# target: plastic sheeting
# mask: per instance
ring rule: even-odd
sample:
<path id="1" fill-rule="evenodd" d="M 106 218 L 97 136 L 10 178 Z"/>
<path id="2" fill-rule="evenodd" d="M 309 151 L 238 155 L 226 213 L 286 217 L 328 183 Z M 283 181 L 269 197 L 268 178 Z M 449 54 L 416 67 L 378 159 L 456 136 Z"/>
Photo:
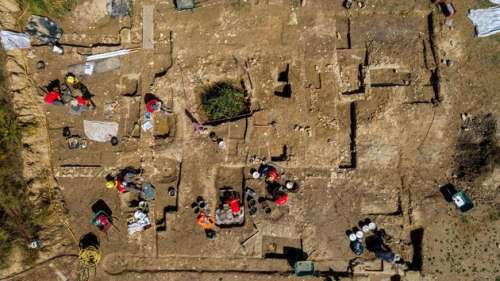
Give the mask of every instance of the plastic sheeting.
<path id="1" fill-rule="evenodd" d="M 151 223 L 149 218 L 147 214 L 140 210 L 137 210 L 134 214 L 134 218 L 135 222 L 129 223 L 128 226 L 128 234 L 130 235 L 135 233 L 136 232 L 142 231 L 149 227 Z"/>
<path id="2" fill-rule="evenodd" d="M 470 10 L 468 17 L 473 23 L 475 27 L 477 36 L 480 37 L 484 37 L 492 35 L 500 32 L 500 6 L 495 7 L 483 9 Z M 500 0 L 494 0 L 499 2 Z"/>
<path id="3" fill-rule="evenodd" d="M 16 49 L 26 48 L 30 48 L 31 46 L 31 41 L 28 35 L 24 33 L 20 33 L 2 30 L 0 32 L 0 37 L 1 43 L 5 51 L 8 51 Z"/>
<path id="4" fill-rule="evenodd" d="M 111 122 L 93 121 L 84 120 L 84 131 L 87 138 L 94 141 L 101 142 L 106 142 L 110 141 L 113 136 L 117 136 L 118 132 L 119 124 L 115 122 Z"/>
<path id="5" fill-rule="evenodd" d="M 44 44 L 51 44 L 56 45 L 63 33 L 63 31 L 55 22 L 48 18 L 34 15 L 32 15 L 29 20 L 25 28 L 25 30 L 27 33 L 41 41 Z"/>
<path id="6" fill-rule="evenodd" d="M 494 4 L 499 4 L 500 6 L 500 0 L 490 0 L 490 2 L 492 2 Z"/>

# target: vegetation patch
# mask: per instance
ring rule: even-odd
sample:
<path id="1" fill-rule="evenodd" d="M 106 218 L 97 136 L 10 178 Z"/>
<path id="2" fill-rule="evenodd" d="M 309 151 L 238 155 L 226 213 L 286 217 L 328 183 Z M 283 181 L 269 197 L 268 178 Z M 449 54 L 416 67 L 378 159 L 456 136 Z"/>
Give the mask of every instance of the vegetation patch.
<path id="1" fill-rule="evenodd" d="M 76 0 L 17 0 L 19 4 L 22 11 L 18 17 L 17 22 L 19 28 L 23 29 L 28 19 L 32 15 L 45 16 L 51 18 L 60 18 L 66 13 L 72 9 L 76 3 Z"/>
<path id="2" fill-rule="evenodd" d="M 4 54 L 0 54 L 0 266 L 5 266 L 13 247 L 18 247 L 24 250 L 25 256 L 31 260 L 36 256 L 36 251 L 30 250 L 27 245 L 34 239 L 37 238 L 37 233 L 48 213 L 48 208 L 36 209 L 28 198 L 28 194 L 25 183 L 22 178 L 22 164 L 20 155 L 21 147 L 21 133 L 22 129 L 16 121 L 15 116 L 12 110 L 5 86 L 5 78 L 3 74 Z"/>
<path id="3" fill-rule="evenodd" d="M 211 122 L 212 121 L 221 120 L 234 118 L 249 112 L 249 105 L 246 92 L 243 88 L 235 86 L 231 83 L 226 81 L 222 81 L 211 85 L 205 88 L 202 94 L 202 107 Z"/>
<path id="4" fill-rule="evenodd" d="M 23 8 L 28 9 L 31 14 L 43 16 L 52 16 L 59 17 L 71 9 L 75 2 L 74 0 L 20 0 L 20 4 L 21 4 Z"/>

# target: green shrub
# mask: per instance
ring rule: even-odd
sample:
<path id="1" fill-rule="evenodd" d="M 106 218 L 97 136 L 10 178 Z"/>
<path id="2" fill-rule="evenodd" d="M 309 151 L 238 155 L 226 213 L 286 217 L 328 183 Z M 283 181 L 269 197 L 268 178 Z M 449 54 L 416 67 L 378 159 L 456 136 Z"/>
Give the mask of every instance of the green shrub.
<path id="1" fill-rule="evenodd" d="M 218 82 L 205 88 L 202 97 L 202 108 L 206 113 L 210 121 L 233 118 L 246 113 L 249 111 L 249 107 L 245 91 L 244 89 L 234 86 L 230 82 L 221 81 L 223 82 Z"/>
<path id="2" fill-rule="evenodd" d="M 11 113 L 5 106 L 0 104 L 0 154 L 1 152 L 0 160 L 8 156 L 7 152 L 14 148 L 18 145 L 20 137 L 20 131 L 18 127 L 17 122 L 12 118 Z"/>

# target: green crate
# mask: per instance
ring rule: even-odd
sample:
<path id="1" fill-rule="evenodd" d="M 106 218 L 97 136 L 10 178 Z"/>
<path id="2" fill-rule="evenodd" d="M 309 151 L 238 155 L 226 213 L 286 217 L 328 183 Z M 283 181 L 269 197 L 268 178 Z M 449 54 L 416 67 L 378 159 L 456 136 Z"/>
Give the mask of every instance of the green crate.
<path id="1" fill-rule="evenodd" d="M 453 201 L 460 211 L 464 213 L 470 210 L 474 207 L 474 205 L 472 201 L 468 195 L 463 191 L 459 191 L 452 196 Z"/>
<path id="2" fill-rule="evenodd" d="M 314 271 L 314 263 L 311 261 L 299 261 L 294 264 L 294 272 L 296 276 L 304 276 L 313 275 Z"/>

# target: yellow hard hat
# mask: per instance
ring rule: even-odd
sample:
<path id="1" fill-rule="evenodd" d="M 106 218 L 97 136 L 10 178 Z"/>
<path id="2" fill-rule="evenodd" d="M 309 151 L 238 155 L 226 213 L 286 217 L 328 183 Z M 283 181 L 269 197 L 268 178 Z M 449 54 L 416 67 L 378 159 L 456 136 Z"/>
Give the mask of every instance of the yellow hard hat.
<path id="1" fill-rule="evenodd" d="M 68 75 L 66 78 L 66 82 L 69 84 L 75 84 L 79 83 L 79 81 L 76 77 L 72 75 Z"/>
<path id="2" fill-rule="evenodd" d="M 113 181 L 107 181 L 106 184 L 106 188 L 110 189 L 115 187 L 115 182 Z"/>

